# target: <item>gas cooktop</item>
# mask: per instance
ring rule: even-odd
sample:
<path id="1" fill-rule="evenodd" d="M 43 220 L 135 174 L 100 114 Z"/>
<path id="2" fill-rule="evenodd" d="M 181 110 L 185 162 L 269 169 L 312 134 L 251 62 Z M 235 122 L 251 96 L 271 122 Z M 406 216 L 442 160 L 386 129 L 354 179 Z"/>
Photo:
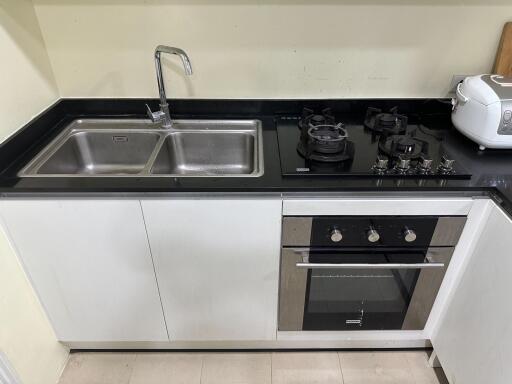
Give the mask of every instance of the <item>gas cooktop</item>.
<path id="1" fill-rule="evenodd" d="M 360 124 L 345 124 L 341 121 L 337 121 L 329 108 L 317 112 L 305 108 L 301 117 L 283 117 L 278 120 L 277 128 L 282 174 L 286 176 L 343 176 L 412 178 L 467 179 L 472 177 L 465 169 L 455 162 L 443 148 L 443 132 L 429 129 L 421 125 L 409 124 L 407 116 L 398 113 L 396 108 L 386 111 L 374 108 L 368 108 L 364 121 Z"/>

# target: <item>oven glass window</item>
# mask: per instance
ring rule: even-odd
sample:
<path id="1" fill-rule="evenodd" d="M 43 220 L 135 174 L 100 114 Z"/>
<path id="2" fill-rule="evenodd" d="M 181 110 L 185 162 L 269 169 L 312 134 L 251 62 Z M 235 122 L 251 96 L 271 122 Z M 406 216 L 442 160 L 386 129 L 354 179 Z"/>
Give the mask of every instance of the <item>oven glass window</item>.
<path id="1" fill-rule="evenodd" d="M 385 330 L 401 329 L 421 269 L 374 269 L 370 267 L 358 269 L 328 268 L 313 268 L 308 271 L 306 292 L 304 308 L 303 330 Z M 309 254 L 309 263 L 350 264 L 424 263 L 425 253 L 421 251 L 409 251 L 405 253 L 381 251 L 373 253 L 365 252 L 354 252 L 332 253 L 315 251 Z"/>

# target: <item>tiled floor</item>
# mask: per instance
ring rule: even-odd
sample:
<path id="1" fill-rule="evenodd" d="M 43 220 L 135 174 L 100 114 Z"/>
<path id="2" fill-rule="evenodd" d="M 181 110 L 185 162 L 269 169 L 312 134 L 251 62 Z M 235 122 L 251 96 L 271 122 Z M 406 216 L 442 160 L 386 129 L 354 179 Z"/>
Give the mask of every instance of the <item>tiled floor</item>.
<path id="1" fill-rule="evenodd" d="M 427 364 L 428 354 L 424 351 L 405 351 L 387 352 L 312 352 L 236 353 L 182 353 L 178 352 L 158 353 L 73 353 L 58 384 L 253 384 L 271 384 L 383 384 L 387 383 L 400 384 L 447 384 L 440 370 L 430 369 Z"/>

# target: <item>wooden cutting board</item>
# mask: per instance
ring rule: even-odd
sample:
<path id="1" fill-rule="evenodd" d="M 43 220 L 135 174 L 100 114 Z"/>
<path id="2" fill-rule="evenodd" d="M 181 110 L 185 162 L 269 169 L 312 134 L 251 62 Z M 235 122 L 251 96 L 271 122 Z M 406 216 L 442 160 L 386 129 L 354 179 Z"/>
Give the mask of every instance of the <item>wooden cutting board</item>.
<path id="1" fill-rule="evenodd" d="M 512 77 L 512 22 L 507 22 L 504 26 L 500 42 L 497 53 L 493 70 L 493 73 L 509 77 Z"/>

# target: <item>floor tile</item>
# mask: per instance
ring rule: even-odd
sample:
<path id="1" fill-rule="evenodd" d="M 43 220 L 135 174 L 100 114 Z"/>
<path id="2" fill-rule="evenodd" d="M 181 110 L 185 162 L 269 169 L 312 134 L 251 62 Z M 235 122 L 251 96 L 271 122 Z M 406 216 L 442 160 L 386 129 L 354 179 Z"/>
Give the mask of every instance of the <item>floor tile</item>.
<path id="1" fill-rule="evenodd" d="M 272 353 L 272 384 L 342 384 L 343 382 L 337 352 L 299 352 L 295 353 L 281 352 Z"/>
<path id="2" fill-rule="evenodd" d="M 129 384 L 199 384 L 201 379 L 202 357 L 201 353 L 177 353 L 173 352 L 163 353 L 138 353 L 135 361 Z"/>
<path id="3" fill-rule="evenodd" d="M 203 360 L 203 365 L 201 377 L 201 384 L 215 384 L 219 383 L 228 384 L 271 384 L 271 353 L 213 353 L 211 354 L 205 354 Z"/>
<path id="4" fill-rule="evenodd" d="M 139 353 L 73 353 L 58 384 L 215 384 L 219 383 L 228 384 L 320 384 L 387 384 L 448 384 L 441 369 L 433 369 L 428 366 L 428 353 L 424 351 L 414 351 L 376 352 L 282 352 L 268 353 L 191 353 L 171 352 L 157 353 L 153 352 Z"/>
<path id="5" fill-rule="evenodd" d="M 134 362 L 136 357 L 136 353 L 77 353 L 69 355 L 71 356 L 60 379 L 59 384 L 129 384 Z"/>
<path id="6" fill-rule="evenodd" d="M 429 354 L 425 351 L 409 351 L 404 353 L 404 357 L 405 356 L 408 363 L 416 384 L 445 384 L 444 378 L 439 369 L 435 369 L 430 367 L 428 363 Z"/>
<path id="7" fill-rule="evenodd" d="M 345 384 L 383 384 L 387 383 L 400 384 L 414 384 L 414 378 L 412 374 L 408 363 L 403 353 L 399 352 L 340 352 L 339 355 L 342 373 Z"/>

